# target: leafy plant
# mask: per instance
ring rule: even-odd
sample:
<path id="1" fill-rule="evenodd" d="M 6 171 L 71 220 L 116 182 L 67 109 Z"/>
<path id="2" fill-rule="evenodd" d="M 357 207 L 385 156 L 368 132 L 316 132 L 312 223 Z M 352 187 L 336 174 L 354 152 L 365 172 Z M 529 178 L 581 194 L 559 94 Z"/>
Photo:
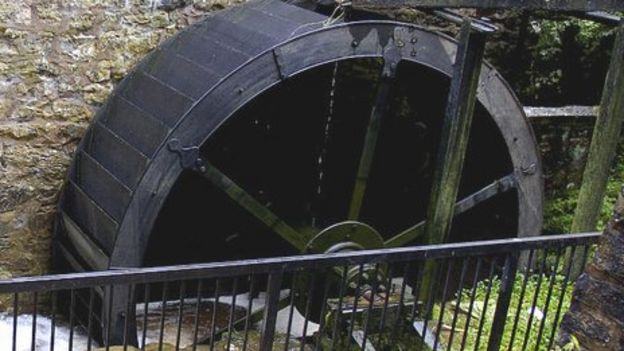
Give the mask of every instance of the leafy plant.
<path id="1" fill-rule="evenodd" d="M 572 284 L 566 282 L 563 275 L 555 274 L 535 274 L 531 275 L 517 274 L 514 284 L 511 301 L 502 339 L 501 349 L 509 349 L 509 343 L 512 350 L 521 349 L 547 350 L 553 334 L 560 322 L 563 314 L 569 307 L 572 289 Z M 456 307 L 459 308 L 455 331 L 451 349 L 460 350 L 463 337 L 466 333 L 464 349 L 477 350 L 486 350 L 496 308 L 501 281 L 496 277 L 491 282 L 487 280 L 479 282 L 476 291 L 472 312 L 468 315 L 471 290 L 467 289 L 462 290 L 458 300 L 447 302 L 442 313 L 442 324 L 448 330 L 452 325 Z M 439 303 L 434 307 L 432 316 L 439 319 L 441 306 Z M 441 334 L 443 343 L 449 340 L 448 335 Z M 526 286 L 523 294 L 522 287 L 526 278 Z M 490 292 L 488 298 L 488 286 L 490 286 Z M 550 268 L 558 270 L 558 266 Z"/>
<path id="2" fill-rule="evenodd" d="M 548 234 L 553 233 L 566 233 L 570 231 L 579 192 L 579 186 L 574 186 L 567 189 L 562 190 L 552 198 L 546 200 L 544 219 L 545 217 L 544 232 Z M 613 211 L 618 195 L 624 184 L 624 143 L 620 143 L 607 185 L 605 196 L 601 209 L 597 229 L 602 230 L 612 215 Z"/>

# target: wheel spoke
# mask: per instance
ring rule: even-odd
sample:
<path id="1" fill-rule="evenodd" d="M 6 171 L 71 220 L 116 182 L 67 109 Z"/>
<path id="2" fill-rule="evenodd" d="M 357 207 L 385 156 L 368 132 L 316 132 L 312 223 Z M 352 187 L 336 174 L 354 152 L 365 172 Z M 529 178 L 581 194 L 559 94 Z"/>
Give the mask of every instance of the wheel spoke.
<path id="1" fill-rule="evenodd" d="M 195 169 L 199 173 L 208 180 L 215 186 L 222 190 L 235 202 L 266 225 L 300 251 L 304 250 L 306 244 L 309 238 L 303 233 L 298 232 L 242 188 L 213 165 L 203 159 Z"/>
<path id="2" fill-rule="evenodd" d="M 477 191 L 457 202 L 454 207 L 454 215 L 456 216 L 468 211 L 481 203 L 486 201 L 498 195 L 508 191 L 516 186 L 516 181 L 513 173 L 499 179 Z M 389 239 L 384 243 L 386 247 L 399 247 L 405 245 L 414 240 L 420 237 L 425 233 L 426 222 L 424 220 L 409 228 Z"/>
<path id="3" fill-rule="evenodd" d="M 384 56 L 384 63 L 374 104 L 372 108 L 360 160 L 350 204 L 348 216 L 349 220 L 357 220 L 359 217 L 371 169 L 379 134 L 381 121 L 387 109 L 392 85 L 396 71 L 398 60 L 395 50 L 391 49 Z"/>

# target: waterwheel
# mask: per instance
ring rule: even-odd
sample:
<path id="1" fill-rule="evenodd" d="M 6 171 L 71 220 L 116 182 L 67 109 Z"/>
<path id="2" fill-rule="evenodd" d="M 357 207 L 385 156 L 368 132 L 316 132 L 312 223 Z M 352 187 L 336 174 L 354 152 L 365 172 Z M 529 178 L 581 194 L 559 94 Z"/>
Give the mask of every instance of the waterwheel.
<path id="1" fill-rule="evenodd" d="M 422 233 L 457 43 L 445 35 L 404 23 L 378 20 L 330 21 L 325 14 L 275 0 L 255 0 L 216 14 L 184 30 L 149 54 L 121 83 L 99 111 L 78 149 L 60 201 L 56 232 L 57 263 L 62 270 L 80 271 L 225 260 L 422 244 Z M 482 65 L 476 106 L 450 240 L 457 241 L 540 234 L 542 215 L 542 173 L 536 143 L 521 106 L 502 77 L 488 64 Z"/>

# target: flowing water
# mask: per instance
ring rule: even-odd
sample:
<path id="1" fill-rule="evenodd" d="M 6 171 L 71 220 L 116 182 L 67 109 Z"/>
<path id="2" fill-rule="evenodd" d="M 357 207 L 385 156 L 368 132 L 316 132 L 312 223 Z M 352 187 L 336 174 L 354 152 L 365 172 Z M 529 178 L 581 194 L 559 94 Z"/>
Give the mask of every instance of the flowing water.
<path id="1" fill-rule="evenodd" d="M 17 319 L 16 348 L 17 351 L 30 351 L 32 348 L 33 332 L 33 320 L 32 315 L 19 315 Z M 35 339 L 35 350 L 51 350 L 52 322 L 49 317 L 42 315 L 37 315 L 35 319 L 36 330 Z M 0 350 L 12 350 L 13 330 L 13 318 L 12 314 L 0 313 Z M 57 317 L 54 330 L 54 350 L 70 350 L 70 329 L 65 321 L 59 321 Z M 85 350 L 87 347 L 87 337 L 81 328 L 74 328 L 72 350 Z"/>
<path id="2" fill-rule="evenodd" d="M 147 325 L 145 332 L 145 345 L 156 344 L 161 340 L 160 327 L 162 322 L 163 328 L 162 342 L 175 345 L 178 337 L 178 326 L 180 305 L 179 301 L 170 301 L 165 305 L 164 322 L 161 321 L 162 303 L 158 302 L 149 303 L 146 316 L 144 304 L 137 304 L 137 332 L 139 336 L 139 344 L 143 341 L 143 326 Z M 53 321 L 47 316 L 38 314 L 35 319 L 35 350 L 86 350 L 88 343 L 87 335 L 82 327 L 75 327 L 72 334 L 68 322 L 57 316 L 53 335 L 51 327 Z M 217 312 L 215 322 L 217 329 L 227 327 L 233 301 L 235 305 L 234 312 L 234 320 L 244 316 L 250 303 L 248 293 L 237 295 L 235 299 L 231 296 L 221 297 L 217 305 Z M 197 299 L 185 299 L 182 308 L 182 315 L 180 333 L 180 344 L 181 348 L 192 345 L 194 335 L 195 315 L 197 308 Z M 33 320 L 31 314 L 24 314 L 17 317 L 16 351 L 32 351 L 33 329 Z M 213 309 L 215 305 L 213 299 L 204 299 L 199 306 L 198 340 L 210 336 Z M 0 351 L 12 350 L 13 330 L 13 315 L 9 313 L 0 313 Z M 278 311 L 276 331 L 279 335 L 287 332 L 290 311 L 290 306 Z M 302 336 L 305 318 L 294 309 L 292 324 L 290 334 L 296 338 Z M 252 313 L 261 310 L 264 306 L 264 293 L 260 293 L 258 298 L 251 300 Z M 308 322 L 305 335 L 310 335 L 318 330 L 318 324 Z M 288 296 L 288 290 L 281 292 L 282 297 Z M 92 347 L 97 348 L 98 344 L 92 341 Z M 258 324 L 250 327 L 258 329 Z M 73 341 L 70 348 L 70 335 Z M 50 344 L 54 338 L 54 345 Z"/>

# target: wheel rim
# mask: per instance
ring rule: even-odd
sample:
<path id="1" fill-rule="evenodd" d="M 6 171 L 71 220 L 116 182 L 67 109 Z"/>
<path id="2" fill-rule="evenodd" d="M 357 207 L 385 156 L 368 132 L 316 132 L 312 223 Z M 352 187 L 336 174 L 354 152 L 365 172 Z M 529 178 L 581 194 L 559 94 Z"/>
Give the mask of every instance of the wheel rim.
<path id="1" fill-rule="evenodd" d="M 206 162 L 215 162 L 211 154 L 203 154 L 212 139 L 247 106 L 271 90 L 325 65 L 332 71 L 335 62 L 369 59 L 378 60 L 387 56 L 390 51 L 397 53 L 402 63 L 409 62 L 446 76 L 450 76 L 456 45 L 451 39 L 424 29 L 394 22 L 362 21 L 313 30 L 316 26 L 300 26 L 295 22 L 287 32 L 274 30 L 270 38 L 241 45 L 240 38 L 225 45 L 219 42 L 196 40 L 206 33 L 204 25 L 192 27 L 151 55 L 119 86 L 80 147 L 63 196 L 57 229 L 59 246 L 68 263 L 75 269 L 100 269 L 139 266 L 151 263 L 145 258 L 155 237 L 155 223 L 165 210 L 165 204 L 174 197 L 177 185 L 189 176 L 182 166 L 193 166 L 193 155 L 204 157 Z M 521 236 L 538 234 L 541 227 L 542 200 L 541 168 L 533 135 L 520 106 L 507 85 L 490 66 L 484 64 L 477 98 L 501 134 L 512 165 L 509 173 L 456 204 L 456 213 L 468 210 L 481 198 L 499 194 L 513 187 L 517 205 L 517 227 L 512 231 Z M 274 6 L 282 15 L 295 13 L 302 23 L 320 23 L 318 14 L 304 14 L 278 1 L 257 1 L 245 5 L 253 10 L 246 13 L 244 7 L 206 20 L 220 30 L 214 33 L 227 33 L 228 25 L 249 35 L 249 28 L 241 19 L 262 14 L 264 23 L 273 23 L 275 16 L 262 11 Z M 406 217 L 411 222 L 402 224 L 395 218 L 384 221 L 369 217 L 368 213 L 388 212 L 383 201 L 372 201 L 381 209 L 362 209 L 360 221 L 383 233 L 387 245 L 398 246 L 411 243 L 400 231 L 411 233 L 409 237 L 417 236 L 424 224 L 418 218 Z M 217 61 L 225 66 L 214 76 L 205 76 L 207 83 L 193 78 L 190 85 L 176 86 L 179 82 L 165 77 L 178 69 L 172 62 L 186 65 L 182 72 L 197 72 L 195 68 L 179 58 L 198 53 L 222 52 L 227 52 Z M 273 235 L 281 249 L 268 243 L 269 255 L 297 253 L 280 235 Z M 335 216 L 324 223 L 314 223 L 305 238 L 310 238 L 320 230 L 354 216 Z M 135 94 L 142 87 L 151 88 L 152 103 Z M 106 146 L 111 144 L 122 154 L 132 153 L 132 157 L 115 158 Z M 252 215 L 249 222 L 265 231 L 267 226 Z M 196 218 L 208 219 L 203 208 L 182 203 L 198 210 Z M 126 302 L 116 296 L 113 309 L 121 311 Z M 205 253 L 201 260 L 234 259 Z M 384 193 L 371 182 L 365 194 Z M 350 201 L 354 185 L 350 183 L 342 188 Z M 169 106 L 157 100 L 160 95 L 174 97 Z M 124 123 L 120 118 L 130 107 L 133 118 Z M 171 264 L 187 259 L 178 253 Z M 222 243 L 213 241 L 215 251 L 223 249 Z M 218 211 L 209 219 L 213 221 L 224 215 Z M 171 231 L 170 237 L 174 243 L 179 232 Z M 470 227 L 475 225 L 469 221 L 455 227 Z M 203 63 L 213 63 L 214 56 L 203 55 L 210 58 Z M 243 53 L 253 58 L 242 62 Z M 397 228 L 389 229 L 387 223 L 396 223 Z M 398 186 L 403 183 L 394 181 L 385 184 Z M 352 172 L 358 169 L 358 154 Z M 77 262 L 72 255 L 76 255 L 85 262 Z M 206 187 L 213 185 L 200 178 Z M 369 109 L 362 115 L 370 117 Z M 194 44 L 202 50 L 192 50 Z M 322 208 L 331 208 L 327 202 Z M 248 185 L 241 183 L 241 190 Z"/>
<path id="2" fill-rule="evenodd" d="M 445 75 L 450 75 L 456 45 L 450 39 L 423 29 L 393 22 L 364 21 L 333 26 L 304 34 L 260 54 L 225 77 L 205 94 L 176 124 L 167 139 L 153 155 L 141 176 L 131 190 L 127 199 L 116 206 L 113 198 L 108 196 L 105 210 L 110 208 L 119 224 L 109 257 L 109 267 L 142 266 L 154 224 L 174 186 L 184 171 L 182 150 L 197 150 L 208 142 L 223 125 L 251 102 L 269 90 L 324 65 L 356 59 L 381 59 L 389 49 L 398 52 L 400 63 L 414 63 Z M 501 134 L 513 165 L 511 173 L 482 188 L 471 198 L 466 198 L 456 205 L 456 210 L 466 210 L 481 196 L 495 195 L 513 186 L 517 189 L 518 217 L 518 236 L 538 234 L 541 223 L 541 168 L 532 133 L 519 104 L 504 82 L 490 66 L 483 66 L 478 98 L 498 129 L 506 131 Z M 410 228 L 410 240 L 392 240 L 392 246 L 405 245 L 422 230 L 422 222 Z M 175 139 L 181 148 L 177 151 L 169 148 Z M 384 233 L 389 232 L 364 219 L 364 223 L 371 224 L 377 230 Z M 122 84 L 118 90 L 131 89 L 132 84 Z M 100 267 L 106 258 L 101 257 L 95 266 Z M 345 220 L 340 218 L 320 228 Z"/>
<path id="3" fill-rule="evenodd" d="M 322 250 L 308 250 L 320 233 L 347 220 L 358 221 L 380 234 L 381 244 L 360 245 L 362 249 L 398 246 L 420 242 L 416 240 L 396 244 L 402 234 L 422 229 L 432 171 L 431 158 L 435 156 L 449 80 L 438 72 L 404 61 L 397 68 L 397 78 L 392 82 L 393 92 L 384 115 L 370 171 L 370 180 L 360 200 L 360 213 L 352 218 L 354 191 L 366 139 L 370 112 L 381 82 L 378 78 L 382 60 L 376 59 L 359 59 L 327 64 L 293 77 L 257 97 L 220 126 L 200 148 L 198 155 L 210 175 L 203 177 L 197 167 L 186 172 L 173 188 L 186 195 L 173 195 L 161 214 L 147 252 L 146 265 L 180 263 L 178 253 L 163 262 L 161 246 L 174 253 L 198 251 L 188 262 L 250 258 L 311 252 L 326 252 L 329 248 L 352 242 L 344 235 L 327 235 Z M 513 233 L 517 225 L 516 195 L 507 191 L 512 184 L 513 165 L 507 153 L 487 151 L 492 148 L 505 151 L 505 142 L 481 105 L 478 109 L 466 163 L 465 175 L 459 198 L 468 198 L 456 226 L 454 240 L 476 239 L 457 235 L 460 231 L 475 235 L 479 223 L 486 222 L 486 234 Z M 170 233 L 181 227 L 196 233 L 183 240 L 177 235 L 175 242 L 191 244 L 173 249 L 169 243 Z M 429 94 L 409 92 L 412 81 L 426 81 Z M 490 190 L 489 196 L 474 196 L 485 187 Z M 184 214 L 194 204 L 202 204 L 190 215 Z M 284 240 L 284 236 L 301 237 L 301 242 Z M 245 207 L 250 200 L 259 204 L 254 208 Z M 326 114 L 331 113 L 332 125 L 328 127 Z M 228 194 L 230 184 L 240 189 Z M 407 157 L 395 157 L 403 151 Z M 264 212 L 270 212 L 272 217 L 266 218 Z"/>

